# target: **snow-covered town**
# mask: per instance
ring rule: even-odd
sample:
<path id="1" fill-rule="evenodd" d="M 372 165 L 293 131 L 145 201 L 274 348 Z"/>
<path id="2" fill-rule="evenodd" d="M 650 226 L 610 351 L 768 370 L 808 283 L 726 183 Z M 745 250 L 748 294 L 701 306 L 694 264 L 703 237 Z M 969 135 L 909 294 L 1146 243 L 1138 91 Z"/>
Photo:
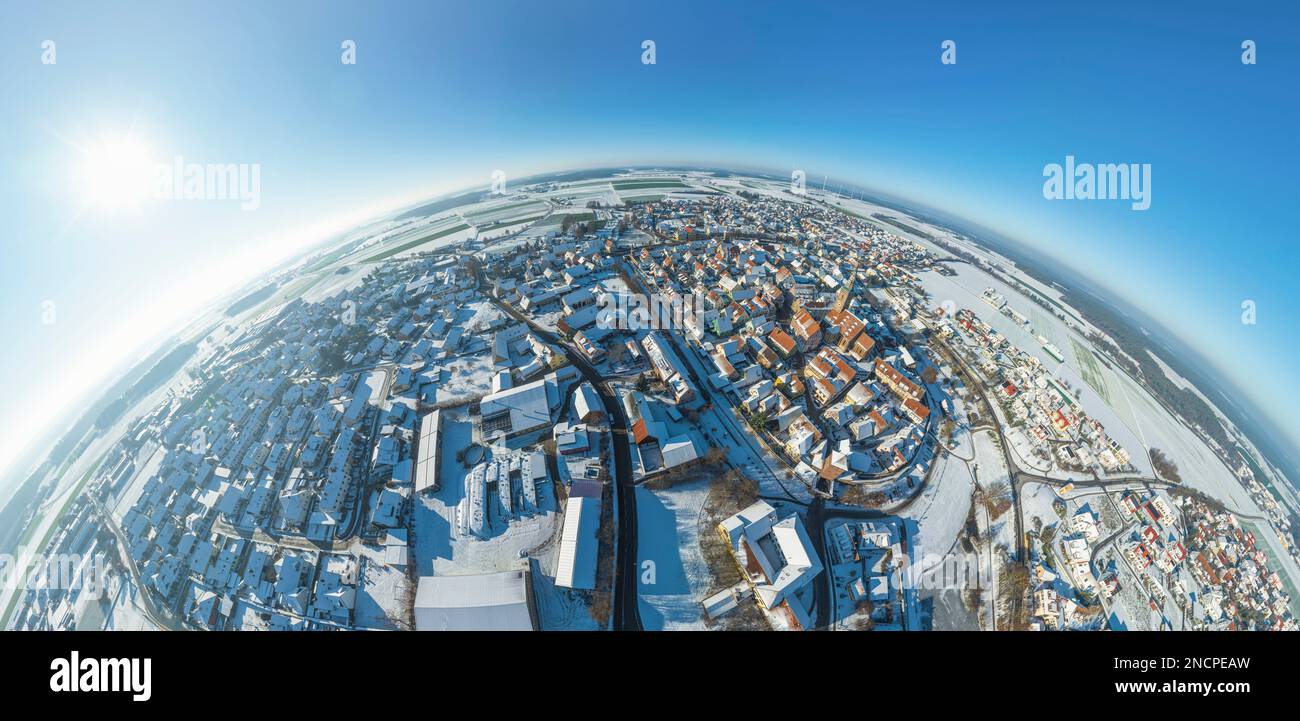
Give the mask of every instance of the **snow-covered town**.
<path id="1" fill-rule="evenodd" d="M 958 236 L 867 200 L 767 179 L 700 172 L 628 172 L 606 177 L 542 180 L 500 193 L 475 193 L 419 207 L 368 227 L 280 272 L 265 289 L 208 316 L 187 362 L 119 422 L 120 434 L 86 473 L 80 494 L 52 493 L 46 506 L 63 502 L 61 523 L 31 521 L 49 553 L 101 559 L 95 584 L 78 591 L 39 581 L 8 598 L 10 629 L 149 628 L 300 630 L 1046 629 L 1295 629 L 1295 554 L 1285 508 L 1247 467 L 1205 473 L 1213 451 L 1191 450 L 1172 422 L 1123 417 L 1113 401 L 1121 392 L 1117 366 L 1091 347 L 1068 309 L 1052 316 L 1016 286 L 1034 283 L 1004 261 L 976 258 Z"/>

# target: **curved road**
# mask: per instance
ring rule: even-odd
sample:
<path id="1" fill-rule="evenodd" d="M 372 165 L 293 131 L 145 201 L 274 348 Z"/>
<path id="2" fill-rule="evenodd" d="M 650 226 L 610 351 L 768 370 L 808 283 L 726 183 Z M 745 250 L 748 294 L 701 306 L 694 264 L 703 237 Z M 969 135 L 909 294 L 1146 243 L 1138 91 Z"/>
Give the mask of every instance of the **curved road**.
<path id="1" fill-rule="evenodd" d="M 631 473 L 631 454 L 626 442 L 629 437 L 627 422 L 622 406 L 600 374 L 583 357 L 579 352 L 553 333 L 539 326 L 512 306 L 488 295 L 484 295 L 498 308 L 516 320 L 525 324 L 543 340 L 564 349 L 569 360 L 586 380 L 592 384 L 601 400 L 610 421 L 615 464 L 619 540 L 617 544 L 614 583 L 614 630 L 642 630 L 637 582 L 637 525 L 635 489 Z M 484 284 L 482 267 L 475 259 L 471 259 L 480 287 Z"/>

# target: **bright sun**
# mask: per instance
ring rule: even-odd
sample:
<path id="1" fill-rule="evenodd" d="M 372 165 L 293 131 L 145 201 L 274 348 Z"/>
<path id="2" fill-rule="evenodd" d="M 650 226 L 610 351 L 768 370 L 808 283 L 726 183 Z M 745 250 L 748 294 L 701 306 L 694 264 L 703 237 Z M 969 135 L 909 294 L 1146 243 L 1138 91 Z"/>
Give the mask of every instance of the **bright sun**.
<path id="1" fill-rule="evenodd" d="M 129 135 L 118 137 L 104 137 L 82 148 L 82 162 L 76 174 L 82 195 L 89 205 L 110 210 L 135 208 L 151 194 L 156 164 L 150 148 L 138 138 Z"/>

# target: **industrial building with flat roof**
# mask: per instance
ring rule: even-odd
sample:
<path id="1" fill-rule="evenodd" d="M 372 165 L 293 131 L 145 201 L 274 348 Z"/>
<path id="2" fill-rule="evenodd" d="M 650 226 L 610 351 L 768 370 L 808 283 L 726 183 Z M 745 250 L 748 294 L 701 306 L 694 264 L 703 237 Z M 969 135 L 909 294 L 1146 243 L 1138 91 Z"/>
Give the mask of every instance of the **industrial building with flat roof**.
<path id="1" fill-rule="evenodd" d="M 483 437 L 488 438 L 499 434 L 508 439 L 550 426 L 552 422 L 550 410 L 554 401 L 558 399 L 558 390 L 555 383 L 547 377 L 533 382 L 484 396 L 480 403 Z"/>
<path id="2" fill-rule="evenodd" d="M 437 491 L 441 487 L 439 474 L 440 438 L 440 410 L 434 410 L 422 417 L 420 424 L 420 433 L 416 451 L 417 455 L 414 477 L 415 492 L 423 492 L 429 490 Z"/>
<path id="3" fill-rule="evenodd" d="M 425 576 L 420 578 L 414 608 L 416 629 L 422 631 L 536 631 L 536 615 L 532 598 L 530 579 L 526 570 L 513 570 L 495 573 L 459 576 Z"/>
<path id="4" fill-rule="evenodd" d="M 590 590 L 595 588 L 598 540 L 601 510 L 601 487 L 598 483 L 574 483 L 573 491 L 566 501 L 565 516 L 556 575 L 556 585 L 561 587 Z"/>

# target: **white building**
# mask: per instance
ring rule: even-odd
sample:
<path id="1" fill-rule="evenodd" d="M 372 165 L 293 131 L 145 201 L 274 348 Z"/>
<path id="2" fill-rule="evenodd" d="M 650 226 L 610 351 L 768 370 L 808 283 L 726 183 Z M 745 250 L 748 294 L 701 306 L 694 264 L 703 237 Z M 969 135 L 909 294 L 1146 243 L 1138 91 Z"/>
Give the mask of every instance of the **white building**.
<path id="1" fill-rule="evenodd" d="M 574 407 L 580 421 L 586 423 L 596 423 L 603 419 L 604 413 L 604 407 L 595 390 L 590 383 L 585 382 L 578 386 L 574 396 Z"/>
<path id="2" fill-rule="evenodd" d="M 788 628 L 807 628 L 812 621 L 802 601 L 795 597 L 795 593 L 809 584 L 823 569 L 799 516 L 795 513 L 779 520 L 773 506 L 760 500 L 719 524 L 719 530 L 730 545 L 741 566 L 745 569 L 760 604 L 775 616 L 789 622 Z"/>
<path id="3" fill-rule="evenodd" d="M 507 439 L 550 426 L 552 397 L 559 394 L 553 384 L 544 378 L 533 382 L 484 396 L 480 403 L 483 437 L 503 434 Z"/>
<path id="4" fill-rule="evenodd" d="M 414 476 L 415 492 L 440 489 L 439 465 L 440 445 L 440 410 L 434 410 L 422 417 L 420 424 L 420 433 L 416 451 L 417 455 Z"/>
<path id="5" fill-rule="evenodd" d="M 595 588 L 598 542 L 597 536 L 600 522 L 601 500 L 598 488 L 589 493 L 582 493 L 577 487 L 566 501 L 565 516 L 556 575 L 556 585 L 561 587 L 590 590 Z"/>
<path id="6" fill-rule="evenodd" d="M 535 630 L 533 606 L 529 590 L 529 581 L 525 570 L 515 570 L 488 574 L 461 576 L 428 576 L 420 578 L 414 608 L 416 628 L 421 631 L 524 631 Z"/>
<path id="7" fill-rule="evenodd" d="M 703 455 L 702 444 L 689 434 L 682 434 L 665 440 L 661 446 L 661 451 L 665 468 L 671 468 L 700 459 Z"/>

